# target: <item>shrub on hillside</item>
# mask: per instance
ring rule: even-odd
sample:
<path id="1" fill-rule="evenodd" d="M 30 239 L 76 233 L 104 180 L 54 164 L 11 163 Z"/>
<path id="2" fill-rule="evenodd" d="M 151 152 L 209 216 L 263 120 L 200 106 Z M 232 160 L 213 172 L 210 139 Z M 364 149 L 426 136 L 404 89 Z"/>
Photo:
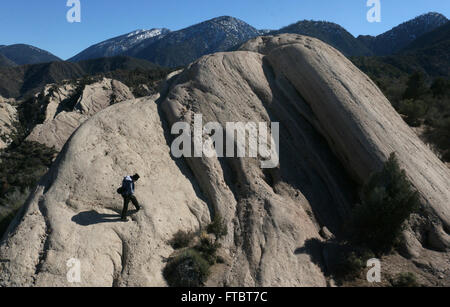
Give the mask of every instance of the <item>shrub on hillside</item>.
<path id="1" fill-rule="evenodd" d="M 419 206 L 419 199 L 417 191 L 414 190 L 408 180 L 404 171 L 400 169 L 396 156 L 393 153 L 383 167 L 382 171 L 374 174 L 363 188 L 361 198 L 361 204 L 355 208 L 352 220 L 352 238 L 356 244 L 366 246 L 377 253 L 389 252 L 394 246 L 398 242 L 404 223 L 409 217 Z"/>
<path id="2" fill-rule="evenodd" d="M 400 101 L 398 108 L 398 112 L 406 116 L 405 120 L 411 127 L 416 127 L 421 125 L 421 119 L 426 115 L 427 111 L 427 106 L 424 101 L 420 100 L 407 99 Z"/>
<path id="3" fill-rule="evenodd" d="M 426 139 L 433 144 L 439 149 L 442 156 L 442 161 L 450 161 L 450 117 L 441 119 L 434 122 L 434 129 L 428 128 L 425 134 Z"/>
<path id="4" fill-rule="evenodd" d="M 218 239 L 227 235 L 228 233 L 227 224 L 226 226 L 225 222 L 219 214 L 216 214 L 216 215 L 213 221 L 207 228 L 207 232 L 211 234 L 214 234 L 216 237 Z"/>
<path id="5" fill-rule="evenodd" d="M 196 247 L 196 249 L 202 256 L 210 265 L 214 265 L 217 261 L 217 256 L 216 254 L 218 250 L 221 246 L 217 241 L 213 241 L 210 237 L 205 236 L 200 239 L 200 243 Z"/>
<path id="6" fill-rule="evenodd" d="M 413 273 L 409 272 L 407 273 L 403 273 L 399 274 L 394 278 L 390 280 L 391 285 L 394 287 L 400 287 L 404 288 L 409 287 L 418 287 L 420 286 L 415 275 Z"/>
<path id="7" fill-rule="evenodd" d="M 0 207 L 0 238 L 1 238 L 14 218 L 17 213 L 25 203 L 30 193 L 30 188 L 26 188 L 22 191 L 16 189 L 5 196 L 2 200 L 4 205 Z"/>
<path id="8" fill-rule="evenodd" d="M 417 72 L 413 74 L 412 74 L 407 82 L 407 87 L 405 92 L 403 96 L 404 99 L 418 99 L 420 98 L 428 92 L 428 87 L 427 87 L 425 75 L 421 72 Z"/>
<path id="9" fill-rule="evenodd" d="M 5 150 L 0 151 L 0 237 L 2 235 L 17 212 L 24 203 L 29 194 L 31 188 L 35 186 L 39 180 L 47 171 L 51 164 L 56 153 L 54 150 L 38 143 L 32 142 L 20 142 L 19 138 Z"/>
<path id="10" fill-rule="evenodd" d="M 337 265 L 332 275 L 340 282 L 348 280 L 353 280 L 358 277 L 361 273 L 367 266 L 367 261 L 372 258 L 375 258 L 375 256 L 370 250 L 353 248 L 348 247 L 344 247 L 337 255 Z"/>
<path id="11" fill-rule="evenodd" d="M 195 236 L 196 235 L 192 232 L 188 232 L 179 230 L 168 243 L 175 249 L 179 249 L 183 248 L 188 247 L 193 240 Z"/>
<path id="12" fill-rule="evenodd" d="M 442 97 L 448 95 L 448 94 L 450 91 L 450 81 L 441 77 L 440 78 L 436 78 L 433 82 L 430 88 L 431 92 L 432 92 L 434 97 Z"/>
<path id="13" fill-rule="evenodd" d="M 201 256 L 199 252 L 194 249 L 188 249 L 174 258 L 170 259 L 163 271 L 163 275 L 168 283 L 170 287 L 200 287 L 204 285 L 209 275 L 210 264 Z"/>

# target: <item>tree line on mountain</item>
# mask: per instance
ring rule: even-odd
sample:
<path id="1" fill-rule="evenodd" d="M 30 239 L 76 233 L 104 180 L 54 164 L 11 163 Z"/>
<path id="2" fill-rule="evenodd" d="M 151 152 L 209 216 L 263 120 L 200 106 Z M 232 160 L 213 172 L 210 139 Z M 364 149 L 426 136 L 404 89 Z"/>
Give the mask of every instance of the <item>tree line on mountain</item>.
<path id="1" fill-rule="evenodd" d="M 26 99 L 40 91 L 48 84 L 57 83 L 67 80 L 73 80 L 88 77 L 101 76 L 115 79 L 122 82 L 128 86 L 133 90 L 138 89 L 140 85 L 145 84 L 152 92 L 156 91 L 157 86 L 162 79 L 169 73 L 175 69 L 170 69 L 159 66 L 147 61 L 124 56 L 117 56 L 117 57 L 89 60 L 76 63 L 64 62 L 55 62 L 14 67 L 6 67 L 0 68 L 0 95 L 6 98 Z"/>

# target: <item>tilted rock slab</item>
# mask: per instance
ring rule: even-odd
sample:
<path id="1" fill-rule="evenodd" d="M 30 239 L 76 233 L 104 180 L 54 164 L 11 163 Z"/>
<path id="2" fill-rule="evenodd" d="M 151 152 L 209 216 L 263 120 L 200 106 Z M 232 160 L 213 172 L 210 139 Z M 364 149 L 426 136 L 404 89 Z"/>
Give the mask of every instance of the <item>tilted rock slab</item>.
<path id="1" fill-rule="evenodd" d="M 418 235 L 409 236 L 410 253 L 420 257 L 422 245 L 447 252 L 450 245 L 448 232 L 450 228 L 450 176 L 448 168 L 426 147 L 406 124 L 373 82 L 338 51 L 316 39 L 295 35 L 282 35 L 275 37 L 262 37 L 249 41 L 237 52 L 216 54 L 202 58 L 177 77 L 163 106 L 170 122 L 185 121 L 192 124 L 195 113 L 203 115 L 204 122 L 219 122 L 224 128 L 226 122 L 281 122 L 280 142 L 281 160 L 279 169 L 263 172 L 255 159 L 221 159 L 193 158 L 188 161 L 201 185 L 219 213 L 227 219 L 231 232 L 227 239 L 228 246 L 233 253 L 231 269 L 223 275 L 224 284 L 268 286 L 279 285 L 321 285 L 321 273 L 312 265 L 322 260 L 303 258 L 304 254 L 317 256 L 317 240 L 320 227 L 325 226 L 335 233 L 349 218 L 348 209 L 352 201 L 350 191 L 365 183 L 372 173 L 380 170 L 391 153 L 395 152 L 403 169 L 420 195 L 426 214 L 425 237 Z M 448 252 L 437 262 L 442 263 L 448 258 Z M 313 217 L 305 216 L 305 210 L 314 213 Z"/>
<path id="2" fill-rule="evenodd" d="M 420 194 L 424 208 L 429 211 L 428 217 L 432 227 L 428 244 L 437 249 L 450 250 L 450 171 L 417 136 L 414 132 L 401 118 L 375 84 L 340 53 L 333 48 L 314 39 L 295 35 L 283 35 L 275 37 L 260 37 L 246 43 L 241 49 L 262 53 L 273 68 L 276 75 L 282 75 L 287 78 L 307 102 L 314 114 L 314 118 L 310 120 L 314 126 L 325 138 L 346 169 L 362 185 L 372 173 L 381 169 L 383 163 L 391 153 L 395 152 L 399 158 L 400 166 L 404 169 L 410 181 Z"/>

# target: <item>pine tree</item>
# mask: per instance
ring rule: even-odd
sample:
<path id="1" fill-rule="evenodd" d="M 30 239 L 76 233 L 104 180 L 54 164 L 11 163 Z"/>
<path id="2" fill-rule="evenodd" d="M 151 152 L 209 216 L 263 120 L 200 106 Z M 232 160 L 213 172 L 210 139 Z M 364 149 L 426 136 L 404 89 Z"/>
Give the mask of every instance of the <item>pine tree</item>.
<path id="1" fill-rule="evenodd" d="M 373 174 L 368 182 L 363 188 L 361 195 L 361 205 L 357 206 L 355 210 L 352 223 L 353 227 L 353 238 L 357 244 L 367 246 L 377 253 L 390 251 L 400 236 L 404 223 L 409 217 L 419 206 L 419 201 L 418 192 L 413 189 L 406 176 L 405 171 L 400 168 L 395 154 L 392 154 L 384 166 L 381 172 Z"/>

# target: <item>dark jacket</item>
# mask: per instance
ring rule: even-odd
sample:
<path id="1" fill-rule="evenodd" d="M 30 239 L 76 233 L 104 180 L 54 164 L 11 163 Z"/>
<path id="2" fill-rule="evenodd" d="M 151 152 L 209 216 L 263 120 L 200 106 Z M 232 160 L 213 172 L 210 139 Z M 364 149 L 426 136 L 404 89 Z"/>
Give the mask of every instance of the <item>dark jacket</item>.
<path id="1" fill-rule="evenodd" d="M 135 191 L 135 185 L 133 179 L 132 180 L 131 176 L 126 176 L 123 180 L 122 185 L 123 191 L 124 191 L 122 195 L 125 196 L 129 196 L 134 195 Z"/>

